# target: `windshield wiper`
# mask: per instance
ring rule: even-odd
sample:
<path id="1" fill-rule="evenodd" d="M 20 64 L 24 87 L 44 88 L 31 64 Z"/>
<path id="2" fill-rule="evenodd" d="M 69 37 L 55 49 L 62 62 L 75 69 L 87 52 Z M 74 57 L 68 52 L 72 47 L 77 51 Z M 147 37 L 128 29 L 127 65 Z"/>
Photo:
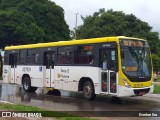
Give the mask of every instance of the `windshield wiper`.
<path id="1" fill-rule="evenodd" d="M 139 54 L 134 51 L 133 48 L 129 47 L 129 50 L 133 57 L 137 63 L 138 64 L 138 68 L 137 71 L 140 76 L 146 75 L 145 74 L 143 70 L 143 63 L 144 57 L 142 57 L 144 49 L 143 47 L 142 52 L 141 54 L 139 51 Z"/>
<path id="2" fill-rule="evenodd" d="M 139 60 L 137 53 L 132 49 L 134 48 L 129 47 L 129 50 L 134 59 L 138 62 Z"/>

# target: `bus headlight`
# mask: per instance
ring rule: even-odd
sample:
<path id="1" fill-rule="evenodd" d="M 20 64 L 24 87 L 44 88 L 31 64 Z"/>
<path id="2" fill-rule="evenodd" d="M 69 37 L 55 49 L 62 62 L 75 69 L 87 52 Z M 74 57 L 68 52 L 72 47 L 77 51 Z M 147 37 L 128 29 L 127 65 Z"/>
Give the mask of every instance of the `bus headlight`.
<path id="1" fill-rule="evenodd" d="M 128 82 L 124 79 L 122 79 L 124 83 L 125 86 L 129 88 L 131 88 L 131 87 Z"/>

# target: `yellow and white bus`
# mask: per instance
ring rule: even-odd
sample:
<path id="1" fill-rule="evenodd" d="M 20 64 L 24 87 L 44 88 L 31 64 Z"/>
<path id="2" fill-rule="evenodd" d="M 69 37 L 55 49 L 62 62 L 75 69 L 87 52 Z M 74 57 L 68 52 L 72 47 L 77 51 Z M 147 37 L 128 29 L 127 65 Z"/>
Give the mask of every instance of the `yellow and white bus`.
<path id="1" fill-rule="evenodd" d="M 23 86 L 23 89 L 27 92 L 31 92 L 36 91 L 38 87 L 52 88 L 60 90 L 75 91 L 83 91 L 84 97 L 86 99 L 91 100 L 95 98 L 95 96 L 101 94 L 106 95 L 119 96 L 117 97 L 127 96 L 142 95 L 153 92 L 153 74 L 151 58 L 149 46 L 146 40 L 136 38 L 121 36 L 116 37 L 108 37 L 88 39 L 67 41 L 54 42 L 33 44 L 16 46 L 10 46 L 5 48 L 4 62 L 3 73 L 3 80 L 7 83 L 14 83 Z"/>

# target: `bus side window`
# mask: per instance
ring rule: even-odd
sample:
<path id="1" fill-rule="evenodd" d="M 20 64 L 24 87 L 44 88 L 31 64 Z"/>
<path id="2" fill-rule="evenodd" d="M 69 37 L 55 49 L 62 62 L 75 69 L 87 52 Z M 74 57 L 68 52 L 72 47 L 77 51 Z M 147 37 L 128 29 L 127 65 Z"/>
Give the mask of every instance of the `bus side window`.
<path id="1" fill-rule="evenodd" d="M 26 56 L 26 61 L 28 64 L 32 64 L 35 63 L 35 55 L 33 50 L 29 49 L 28 51 L 27 49 L 27 56 L 26 54 L 27 58 Z"/>
<path id="2" fill-rule="evenodd" d="M 19 55 L 19 64 L 25 64 L 26 60 L 26 50 L 20 50 Z"/>
<path id="3" fill-rule="evenodd" d="M 38 52 L 36 53 L 35 54 L 35 62 L 37 65 L 40 61 L 40 53 Z"/>
<path id="4" fill-rule="evenodd" d="M 84 45 L 86 46 L 82 45 L 84 46 L 79 46 L 75 47 L 74 54 L 74 63 L 77 64 L 93 64 L 94 60 L 93 50 L 93 46 L 91 45 Z"/>
<path id="5" fill-rule="evenodd" d="M 72 64 L 73 62 L 73 47 L 59 47 L 58 50 L 58 61 L 57 59 L 58 64 Z"/>
<path id="6" fill-rule="evenodd" d="M 31 50 L 27 50 L 27 52 L 26 59 L 27 63 L 32 64 L 38 64 L 42 63 L 41 59 L 40 58 L 40 51 L 36 49 L 29 49 Z"/>

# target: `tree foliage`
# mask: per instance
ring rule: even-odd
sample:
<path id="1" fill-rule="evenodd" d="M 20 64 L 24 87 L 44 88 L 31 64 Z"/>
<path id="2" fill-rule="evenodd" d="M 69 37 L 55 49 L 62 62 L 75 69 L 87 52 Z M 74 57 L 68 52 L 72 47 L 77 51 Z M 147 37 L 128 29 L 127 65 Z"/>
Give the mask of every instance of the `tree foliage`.
<path id="1" fill-rule="evenodd" d="M 120 11 L 113 11 L 112 9 L 107 11 L 104 10 L 106 9 L 101 9 L 97 12 L 96 12 L 92 15 L 84 17 L 83 16 L 81 17 L 84 23 L 82 24 L 84 25 L 79 26 L 77 30 L 77 37 L 78 39 L 83 38 L 106 37 L 104 36 L 125 36 L 142 38 L 147 39 L 149 42 L 151 49 L 152 52 L 157 54 L 157 53 L 159 50 L 159 45 L 158 47 L 159 41 L 158 32 L 151 32 L 152 28 L 152 27 L 147 24 L 149 23 L 144 22 L 137 18 L 136 17 L 135 15 L 131 14 L 127 15 Z"/>
<path id="2" fill-rule="evenodd" d="M 158 55 L 154 54 L 152 54 L 152 59 L 154 71 L 158 72 L 160 65 L 160 57 L 159 59 Z"/>
<path id="3" fill-rule="evenodd" d="M 2 70 L 3 66 L 2 68 L 3 64 L 2 61 L 1 50 L 0 51 L 0 78 L 2 75 Z"/>
<path id="4" fill-rule="evenodd" d="M 106 9 L 101 9 L 97 12 L 96 12 L 92 15 L 87 16 L 85 17 L 81 16 L 82 20 L 83 20 L 83 24 L 77 28 L 77 39 L 84 38 L 93 38 L 97 37 L 114 36 L 125 36 L 142 38 L 148 40 L 152 54 L 154 70 L 156 70 L 160 69 L 160 47 L 159 33 L 157 32 L 152 32 L 152 27 L 146 22 L 142 21 L 132 14 L 125 14 L 121 11 L 113 11 L 112 9 L 107 11 L 104 10 Z"/>
<path id="5" fill-rule="evenodd" d="M 32 43 L 44 42 L 53 41 L 65 40 L 70 39 L 69 34 L 69 28 L 64 19 L 64 12 L 62 8 L 49 0 L 1 0 L 0 3 L 0 44 L 0 48 L 4 48 L 4 46 L 9 45 L 25 44 Z"/>

